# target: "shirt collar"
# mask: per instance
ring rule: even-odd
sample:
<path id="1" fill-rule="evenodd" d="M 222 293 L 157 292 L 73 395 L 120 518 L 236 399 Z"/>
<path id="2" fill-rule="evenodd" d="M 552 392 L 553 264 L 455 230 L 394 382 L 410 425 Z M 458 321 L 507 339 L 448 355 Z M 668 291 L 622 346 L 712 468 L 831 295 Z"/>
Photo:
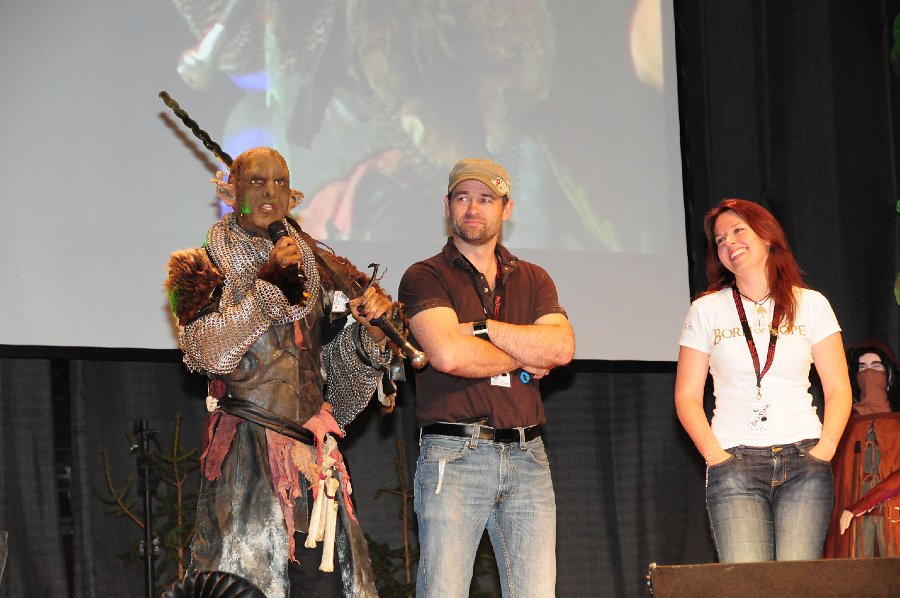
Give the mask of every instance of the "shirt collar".
<path id="1" fill-rule="evenodd" d="M 452 237 L 449 237 L 442 251 L 445 260 L 451 265 L 458 266 L 468 271 L 471 269 L 470 263 L 459 250 L 453 241 Z M 517 266 L 519 259 L 506 249 L 503 245 L 498 243 L 495 249 L 495 254 L 499 256 L 501 265 L 504 275 L 509 271 Z"/>

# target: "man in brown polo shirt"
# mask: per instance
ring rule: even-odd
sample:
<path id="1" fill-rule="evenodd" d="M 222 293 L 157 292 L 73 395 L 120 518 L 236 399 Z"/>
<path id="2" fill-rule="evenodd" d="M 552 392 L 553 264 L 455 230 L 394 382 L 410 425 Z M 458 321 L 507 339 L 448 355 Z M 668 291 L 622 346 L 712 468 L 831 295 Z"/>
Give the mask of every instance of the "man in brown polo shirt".
<path id="1" fill-rule="evenodd" d="M 498 563 L 504 596 L 555 596 L 555 502 L 548 461 L 541 437 L 541 424 L 546 422 L 537 381 L 553 368 L 570 362 L 574 352 L 574 336 L 550 276 L 539 266 L 519 260 L 499 243 L 502 222 L 511 218 L 510 178 L 503 166 L 487 159 L 464 159 L 451 170 L 444 206 L 452 234 L 440 254 L 411 266 L 401 280 L 399 298 L 404 304 L 415 340 L 429 356 L 431 366 L 416 374 L 416 419 L 423 432 L 415 481 L 415 508 L 418 516 L 420 552 L 416 596 L 448 598 L 468 596 L 475 553 L 484 529 L 488 530 Z"/>

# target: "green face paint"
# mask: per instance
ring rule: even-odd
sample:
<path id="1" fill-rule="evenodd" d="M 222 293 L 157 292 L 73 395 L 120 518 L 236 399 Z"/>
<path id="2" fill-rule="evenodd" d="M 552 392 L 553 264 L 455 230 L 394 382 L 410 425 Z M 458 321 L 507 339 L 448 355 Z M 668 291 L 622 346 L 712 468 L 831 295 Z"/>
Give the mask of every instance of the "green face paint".
<path id="1" fill-rule="evenodd" d="M 244 215 L 248 215 L 252 213 L 251 204 L 249 198 L 249 193 L 245 193 L 240 206 L 240 213 Z"/>

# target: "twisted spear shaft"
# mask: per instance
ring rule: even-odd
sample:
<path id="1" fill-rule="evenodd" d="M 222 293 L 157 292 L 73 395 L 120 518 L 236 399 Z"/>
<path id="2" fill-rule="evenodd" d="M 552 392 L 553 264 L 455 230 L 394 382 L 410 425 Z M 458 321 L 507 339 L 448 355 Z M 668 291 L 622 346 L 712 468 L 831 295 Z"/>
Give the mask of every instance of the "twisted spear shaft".
<path id="1" fill-rule="evenodd" d="M 233 160 L 216 142 L 211 139 L 209 135 L 205 130 L 201 129 L 197 122 L 192 119 L 166 91 L 160 91 L 159 96 L 163 101 L 173 112 L 192 132 L 203 144 L 203 145 L 215 155 L 217 159 L 230 168 L 232 164 Z"/>

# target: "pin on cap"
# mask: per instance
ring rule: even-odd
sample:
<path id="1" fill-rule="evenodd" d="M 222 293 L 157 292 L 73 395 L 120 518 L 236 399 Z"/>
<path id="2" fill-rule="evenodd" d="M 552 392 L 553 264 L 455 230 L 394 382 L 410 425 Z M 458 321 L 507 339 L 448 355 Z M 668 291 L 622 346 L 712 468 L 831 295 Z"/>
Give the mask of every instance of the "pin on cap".
<path id="1" fill-rule="evenodd" d="M 510 192 L 510 182 L 509 175 L 504 167 L 491 159 L 468 158 L 459 161 L 449 173 L 448 194 L 460 183 L 465 180 L 476 180 L 488 186 L 492 191 L 501 196 L 508 196 Z"/>

